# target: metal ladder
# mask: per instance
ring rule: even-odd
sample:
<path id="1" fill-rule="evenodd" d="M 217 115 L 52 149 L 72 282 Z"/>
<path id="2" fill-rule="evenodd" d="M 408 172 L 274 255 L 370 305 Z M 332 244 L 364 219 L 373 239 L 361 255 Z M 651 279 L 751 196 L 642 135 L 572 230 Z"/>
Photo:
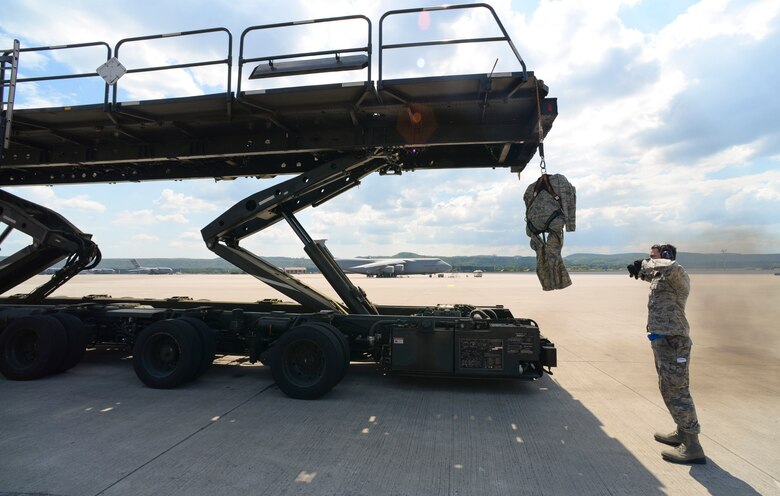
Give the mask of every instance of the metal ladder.
<path id="1" fill-rule="evenodd" d="M 15 39 L 11 50 L 7 50 L 0 53 L 0 136 L 2 139 L 2 149 L 7 150 L 10 144 L 11 129 L 13 118 L 13 110 L 17 77 L 20 42 Z M 6 72 L 9 72 L 8 78 L 6 79 Z M 6 87 L 7 89 L 7 99 L 6 100 Z"/>

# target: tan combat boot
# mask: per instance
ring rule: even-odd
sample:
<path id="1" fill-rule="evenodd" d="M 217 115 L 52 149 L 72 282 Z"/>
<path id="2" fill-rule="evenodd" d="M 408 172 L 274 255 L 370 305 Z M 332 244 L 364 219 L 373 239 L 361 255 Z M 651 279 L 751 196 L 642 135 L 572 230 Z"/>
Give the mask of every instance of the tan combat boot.
<path id="1" fill-rule="evenodd" d="M 671 446 L 676 447 L 682 444 L 683 440 L 682 436 L 676 428 L 675 431 L 668 434 L 664 434 L 660 432 L 656 432 L 654 435 L 654 439 L 658 442 Z"/>
<path id="2" fill-rule="evenodd" d="M 706 464 L 706 459 L 703 450 L 698 440 L 698 434 L 692 433 L 683 433 L 679 433 L 682 438 L 682 443 L 673 450 L 666 450 L 661 453 L 664 460 L 674 463 L 689 464 Z"/>

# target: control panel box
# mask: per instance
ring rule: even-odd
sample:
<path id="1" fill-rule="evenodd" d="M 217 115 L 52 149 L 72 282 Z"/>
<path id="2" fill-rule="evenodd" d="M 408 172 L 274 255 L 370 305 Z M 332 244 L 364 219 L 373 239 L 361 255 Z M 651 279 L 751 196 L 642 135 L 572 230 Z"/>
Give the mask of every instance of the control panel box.
<path id="1" fill-rule="evenodd" d="M 515 322 L 477 323 L 464 323 L 454 326 L 438 327 L 435 322 L 426 321 L 408 322 L 392 328 L 389 341 L 391 371 L 400 373 L 481 377 L 524 377 L 535 378 L 541 376 L 541 340 L 538 327 Z"/>

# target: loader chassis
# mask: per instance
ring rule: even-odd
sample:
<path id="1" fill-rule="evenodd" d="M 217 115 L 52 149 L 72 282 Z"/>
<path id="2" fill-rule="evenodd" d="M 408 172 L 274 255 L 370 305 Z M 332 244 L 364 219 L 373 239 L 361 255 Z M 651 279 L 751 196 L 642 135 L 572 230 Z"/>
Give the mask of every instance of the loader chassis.
<path id="1" fill-rule="evenodd" d="M 0 371 L 9 379 L 25 380 L 63 371 L 77 364 L 87 346 L 121 346 L 132 348 L 134 369 L 142 383 L 155 388 L 174 388 L 203 375 L 217 355 L 241 355 L 268 365 L 279 388 L 290 397 L 312 399 L 327 393 L 344 377 L 351 361 L 371 361 L 388 373 L 453 377 L 497 377 L 536 379 L 556 363 L 556 350 L 532 319 L 518 318 L 500 305 L 449 304 L 430 307 L 375 306 L 346 276 L 325 245 L 312 239 L 294 215 L 302 209 L 320 204 L 356 186 L 367 174 L 398 174 L 415 170 L 473 167 L 507 168 L 520 173 L 534 154 L 557 116 L 556 99 L 547 97 L 547 88 L 526 66 L 492 8 L 483 4 L 389 11 L 379 24 L 378 79 L 372 80 L 372 23 L 362 15 L 250 27 L 240 35 L 236 89 L 232 89 L 232 34 L 224 28 L 124 39 L 112 49 L 104 42 L 21 49 L 17 43 L 0 57 L 3 147 L 0 163 L 0 186 L 140 181 L 170 179 L 293 176 L 243 199 L 201 230 L 206 247 L 297 303 L 274 300 L 246 303 L 193 301 L 185 297 L 162 300 L 117 299 L 99 294 L 78 299 L 52 297 L 51 292 L 83 269 L 97 266 L 101 254 L 90 238 L 55 212 L 0 190 L 0 219 L 6 226 L 0 236 L 0 243 L 16 228 L 33 238 L 33 244 L 0 262 L 0 294 L 65 258 L 67 263 L 33 293 L 0 298 Z M 193 37 L 216 33 L 227 37 L 226 57 L 189 64 L 226 66 L 226 93 L 138 102 L 117 102 L 119 82 L 106 83 L 102 103 L 61 108 L 12 109 L 16 84 L 97 75 L 92 73 L 20 79 L 16 72 L 25 52 L 106 47 L 106 67 L 116 67 L 121 46 L 175 36 Z M 388 50 L 458 43 L 507 43 L 521 68 L 513 73 L 383 79 L 382 54 Z M 487 10 L 504 36 L 397 44 L 383 43 L 383 24 L 388 18 L 451 9 Z M 367 24 L 367 44 L 338 50 L 264 56 L 251 54 L 245 39 L 257 31 L 346 21 Z M 338 294 L 340 302 L 322 294 L 241 246 L 242 240 L 280 221 L 286 222 L 303 243 L 304 250 Z M 364 82 L 241 91 L 244 65 L 259 63 L 248 79 L 354 70 L 368 73 Z M 171 67 L 134 68 L 127 73 L 182 69 L 182 64 Z"/>

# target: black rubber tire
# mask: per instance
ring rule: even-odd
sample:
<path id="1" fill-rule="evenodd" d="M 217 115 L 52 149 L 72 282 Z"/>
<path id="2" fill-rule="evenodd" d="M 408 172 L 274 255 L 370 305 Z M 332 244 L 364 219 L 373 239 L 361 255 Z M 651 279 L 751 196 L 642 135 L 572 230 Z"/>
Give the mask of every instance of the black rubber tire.
<path id="1" fill-rule="evenodd" d="M 350 351 L 349 342 L 346 336 L 337 328 L 331 324 L 323 322 L 310 322 L 310 324 L 317 326 L 332 333 L 338 340 L 344 354 L 344 362 L 343 369 L 340 373 L 339 382 L 346 374 L 350 364 Z"/>
<path id="2" fill-rule="evenodd" d="M 201 341 L 202 349 L 202 357 L 197 370 L 193 379 L 199 377 L 209 369 L 213 363 L 216 353 L 216 333 L 210 326 L 201 320 L 193 317 L 180 317 L 178 320 L 185 322 L 197 331 Z"/>
<path id="3" fill-rule="evenodd" d="M 487 308 L 483 308 L 482 311 L 486 314 L 487 314 L 490 319 L 498 319 L 498 317 L 495 311 L 491 309 Z"/>
<path id="4" fill-rule="evenodd" d="M 0 335 L 0 373 L 10 380 L 33 380 L 44 376 L 55 371 L 62 364 L 66 342 L 66 332 L 59 320 L 47 315 L 36 315 L 19 318 L 10 323 Z"/>
<path id="5" fill-rule="evenodd" d="M 316 399 L 327 393 L 341 380 L 345 359 L 342 346 L 338 339 L 332 332 L 315 325 L 303 324 L 288 331 L 277 341 L 271 362 L 271 373 L 277 385 L 287 396 L 297 399 Z"/>
<path id="6" fill-rule="evenodd" d="M 491 317 L 482 309 L 475 309 L 471 311 L 469 315 L 471 319 L 475 319 L 480 320 L 484 319 L 488 319 Z"/>
<path id="7" fill-rule="evenodd" d="M 194 378 L 199 368 L 203 355 L 201 341 L 197 331 L 187 323 L 177 319 L 168 319 L 152 323 L 139 333 L 135 342 L 133 352 L 133 365 L 137 376 L 147 386 L 159 389 L 169 389 L 174 388 Z"/>
<path id="8" fill-rule="evenodd" d="M 67 339 L 64 356 L 62 362 L 55 372 L 63 372 L 72 368 L 82 360 L 85 354 L 88 340 L 87 333 L 83 323 L 80 318 L 63 312 L 59 312 L 51 315 L 62 324 L 65 330 Z"/>

